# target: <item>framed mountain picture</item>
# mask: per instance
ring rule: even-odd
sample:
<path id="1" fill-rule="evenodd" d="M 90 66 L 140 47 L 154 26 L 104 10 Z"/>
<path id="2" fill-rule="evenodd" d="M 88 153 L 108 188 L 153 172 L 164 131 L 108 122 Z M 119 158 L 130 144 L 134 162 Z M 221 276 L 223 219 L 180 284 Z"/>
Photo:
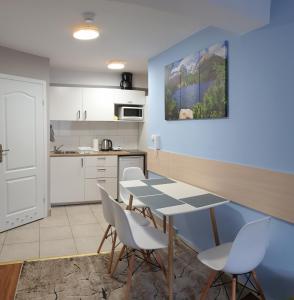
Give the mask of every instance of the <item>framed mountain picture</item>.
<path id="1" fill-rule="evenodd" d="M 185 58 L 179 60 L 170 64 L 165 67 L 165 120 L 205 119 L 226 118 L 228 114 L 228 44 L 226 40 L 225 42 L 215 44 L 196 53 Z"/>

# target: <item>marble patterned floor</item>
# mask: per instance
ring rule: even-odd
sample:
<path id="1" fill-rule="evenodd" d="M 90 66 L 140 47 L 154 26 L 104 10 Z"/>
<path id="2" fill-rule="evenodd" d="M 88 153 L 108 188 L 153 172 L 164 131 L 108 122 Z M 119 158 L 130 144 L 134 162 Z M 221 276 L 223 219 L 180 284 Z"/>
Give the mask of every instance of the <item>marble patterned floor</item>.
<path id="1" fill-rule="evenodd" d="M 38 261 L 25 262 L 23 268 L 17 288 L 16 300 L 51 300 L 55 299 L 72 300 L 92 300 L 105 299 L 114 300 L 123 299 L 127 271 L 127 263 L 125 260 L 120 263 L 115 274 L 115 278 L 111 278 L 107 273 L 108 254 L 97 255 Z M 194 299 L 199 299 L 199 293 L 210 271 L 197 260 L 197 254 L 178 239 L 175 248 L 175 277 L 174 286 L 175 300 Z M 151 269 L 145 264 L 134 274 L 132 282 L 132 293 L 130 299 L 143 300 L 149 300 L 153 299 L 158 300 L 167 299 L 167 288 L 166 281 L 161 271 L 157 269 Z M 215 288 L 210 291 L 208 299 L 216 299 L 221 300 L 226 299 L 224 291 L 219 288 Z M 167 261 L 166 253 L 162 252 L 163 261 Z M 140 260 L 135 262 L 139 264 Z"/>

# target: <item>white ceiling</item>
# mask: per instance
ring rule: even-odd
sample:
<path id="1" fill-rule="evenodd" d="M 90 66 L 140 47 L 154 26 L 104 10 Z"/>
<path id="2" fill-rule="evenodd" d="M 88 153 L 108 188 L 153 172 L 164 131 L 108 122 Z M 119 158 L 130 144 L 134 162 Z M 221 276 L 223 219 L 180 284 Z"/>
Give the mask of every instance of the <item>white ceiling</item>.
<path id="1" fill-rule="evenodd" d="M 270 0 L 131 0 L 0 0 L 0 45 L 49 58 L 52 66 L 75 70 L 96 71 L 106 71 L 106 62 L 113 59 L 127 61 L 127 70 L 136 73 L 145 73 L 147 68 L 147 60 L 196 32 L 210 26 L 216 26 L 237 33 L 243 33 L 265 25 L 269 22 Z M 95 22 L 101 30 L 101 35 L 96 41 L 78 41 L 72 38 L 72 27 L 82 21 L 82 12 L 90 11 L 96 14 Z"/>

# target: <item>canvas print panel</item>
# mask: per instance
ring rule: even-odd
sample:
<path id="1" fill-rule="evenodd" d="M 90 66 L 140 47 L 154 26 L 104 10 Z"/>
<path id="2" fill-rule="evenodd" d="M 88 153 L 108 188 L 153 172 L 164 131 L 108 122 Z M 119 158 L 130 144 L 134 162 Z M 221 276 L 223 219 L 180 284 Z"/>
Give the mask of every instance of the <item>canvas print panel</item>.
<path id="1" fill-rule="evenodd" d="M 222 118 L 227 117 L 227 107 L 228 103 L 227 94 L 227 42 L 223 42 L 209 47 L 201 51 L 166 66 L 165 71 L 165 119 L 169 120 Z"/>

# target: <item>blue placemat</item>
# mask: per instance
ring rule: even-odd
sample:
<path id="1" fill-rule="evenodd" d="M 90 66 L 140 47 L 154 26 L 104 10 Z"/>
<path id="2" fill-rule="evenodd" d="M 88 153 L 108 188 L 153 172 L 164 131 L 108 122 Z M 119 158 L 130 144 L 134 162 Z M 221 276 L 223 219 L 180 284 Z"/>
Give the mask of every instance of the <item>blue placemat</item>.
<path id="1" fill-rule="evenodd" d="M 130 187 L 126 189 L 135 196 L 138 197 L 152 195 L 161 194 L 163 193 L 156 189 L 151 186 L 140 186 L 136 187 Z"/>
<path id="2" fill-rule="evenodd" d="M 197 208 L 201 208 L 202 207 L 211 205 L 223 202 L 228 200 L 221 197 L 211 194 L 207 193 L 209 194 L 204 194 L 202 195 L 185 198 L 179 199 L 182 201 L 188 204 Z"/>
<path id="3" fill-rule="evenodd" d="M 140 200 L 142 202 L 148 207 L 149 207 L 153 210 L 159 209 L 161 208 L 174 206 L 181 205 L 184 203 L 165 194 L 161 194 L 159 195 L 149 196 L 141 197 Z"/>
<path id="4" fill-rule="evenodd" d="M 167 184 L 174 183 L 176 182 L 168 178 L 159 178 L 157 179 L 153 179 L 141 180 L 141 181 L 150 186 L 156 185 Z"/>

